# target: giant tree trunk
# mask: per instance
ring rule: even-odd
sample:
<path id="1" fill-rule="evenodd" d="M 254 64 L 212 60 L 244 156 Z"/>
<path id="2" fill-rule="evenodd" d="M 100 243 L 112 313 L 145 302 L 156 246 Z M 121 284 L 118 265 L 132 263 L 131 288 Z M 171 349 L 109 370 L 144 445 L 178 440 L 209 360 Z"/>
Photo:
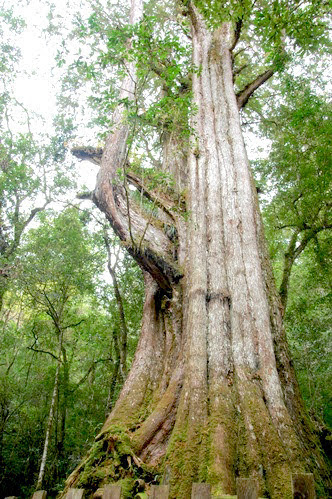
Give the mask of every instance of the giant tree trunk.
<path id="1" fill-rule="evenodd" d="M 107 140 L 94 199 L 96 203 L 106 214 L 115 230 L 144 270 L 146 292 L 141 334 L 134 361 L 118 400 L 99 435 L 94 449 L 68 480 L 68 485 L 79 484 L 93 490 L 101 482 L 140 474 L 148 480 L 148 469 L 170 483 L 172 498 L 190 498 L 191 482 L 204 481 L 214 484 L 214 489 L 227 494 L 234 494 L 236 477 L 256 476 L 260 485 L 260 497 L 291 498 L 291 472 L 319 470 L 324 475 L 325 466 L 314 437 L 307 424 L 282 327 L 281 311 L 267 256 L 258 205 L 241 132 L 237 102 L 233 87 L 231 53 L 233 35 L 230 24 L 225 23 L 213 33 L 207 29 L 195 7 L 191 6 L 193 63 L 202 70 L 193 76 L 193 92 L 197 113 L 194 118 L 195 146 L 189 149 L 181 180 L 186 179 L 188 222 L 168 209 L 165 201 L 162 212 L 177 229 L 176 251 L 159 226 L 151 221 L 145 233 L 144 251 L 136 242 L 146 227 L 143 214 L 139 219 L 137 206 L 126 207 L 124 186 L 114 184 L 115 173 L 126 159 L 127 125 L 118 123 L 117 130 Z M 169 144 L 165 149 L 170 157 L 164 157 L 164 168 L 168 160 L 174 170 L 174 148 Z M 120 460 L 124 447 L 118 442 L 125 442 L 130 461 Z M 96 464 L 100 478 L 97 484 Z M 184 158 L 178 154 L 178 162 Z"/>

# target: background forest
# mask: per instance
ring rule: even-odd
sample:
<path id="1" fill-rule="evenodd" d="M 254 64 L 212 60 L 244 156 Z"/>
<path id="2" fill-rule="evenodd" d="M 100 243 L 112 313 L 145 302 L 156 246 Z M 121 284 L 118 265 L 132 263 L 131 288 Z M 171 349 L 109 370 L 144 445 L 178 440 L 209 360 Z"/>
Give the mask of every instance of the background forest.
<path id="1" fill-rule="evenodd" d="M 53 4 L 46 5 L 49 17 L 40 21 L 41 42 L 49 44 L 54 76 L 63 86 L 58 90 L 57 111 L 50 123 L 16 97 L 16 82 L 22 75 L 20 46 L 22 37 L 33 21 L 29 15 L 29 5 L 15 8 L 3 2 L 0 10 L 0 308 L 0 494 L 28 497 L 37 483 L 43 451 L 47 456 L 42 488 L 55 494 L 63 488 L 64 480 L 88 449 L 114 403 L 131 364 L 139 334 L 143 302 L 143 282 L 140 268 L 124 251 L 102 216 L 89 200 L 87 184 L 98 170 L 86 169 L 82 162 L 69 151 L 79 144 L 93 142 L 96 148 L 85 151 L 98 165 L 98 151 L 110 123 L 110 116 L 117 102 L 118 88 L 124 69 L 121 62 L 126 46 L 127 5 L 118 7 L 102 2 L 87 2 L 79 10 L 74 1 L 67 17 Z M 331 286 L 331 106 L 328 100 L 327 55 L 318 45 L 310 57 L 297 52 L 287 75 L 279 74 L 253 97 L 241 112 L 277 284 L 283 304 L 285 325 L 302 394 L 326 453 L 331 458 L 332 399 Z M 187 93 L 175 103 L 165 98 L 158 110 L 150 104 L 154 89 L 141 68 L 146 83 L 146 112 L 141 117 L 133 107 L 128 106 L 128 118 L 137 122 L 136 151 L 131 160 L 140 168 L 152 169 L 160 160 L 160 143 L 145 140 L 145 126 L 159 127 L 166 123 L 168 114 L 178 114 L 179 122 L 191 96 Z M 188 50 L 179 33 L 153 41 L 158 60 L 165 61 L 171 50 L 186 64 Z M 148 23 L 168 23 L 168 13 L 155 8 L 151 2 L 151 13 L 141 37 L 145 43 L 154 34 Z M 172 65 L 165 77 L 169 86 L 177 85 L 182 67 Z M 244 57 L 238 64 L 239 86 L 243 75 L 251 71 Z M 155 187 L 162 190 L 171 179 L 154 174 Z M 145 61 L 143 51 L 138 59 L 143 68 Z M 141 200 L 151 212 L 154 204 Z M 133 48 L 136 58 L 143 46 Z M 81 129 L 89 123 L 88 134 Z"/>

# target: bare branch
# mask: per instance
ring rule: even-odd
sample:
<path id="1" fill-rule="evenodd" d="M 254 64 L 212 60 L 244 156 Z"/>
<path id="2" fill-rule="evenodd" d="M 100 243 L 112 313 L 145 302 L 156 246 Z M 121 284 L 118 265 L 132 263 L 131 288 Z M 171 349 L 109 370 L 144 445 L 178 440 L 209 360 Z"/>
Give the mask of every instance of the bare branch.
<path id="1" fill-rule="evenodd" d="M 243 23 L 243 19 L 241 17 L 236 23 L 236 25 L 234 34 L 234 38 L 233 43 L 230 49 L 232 51 L 234 50 L 239 40 L 241 33 Z"/>
<path id="2" fill-rule="evenodd" d="M 29 349 L 35 352 L 48 354 L 49 355 L 53 357 L 53 358 L 59 362 L 59 358 L 51 352 L 40 349 L 33 348 L 35 347 L 33 346 L 28 346 L 27 349 Z"/>
<path id="3" fill-rule="evenodd" d="M 247 85 L 240 91 L 236 95 L 237 99 L 238 109 L 244 108 L 249 99 L 254 92 L 270 78 L 274 75 L 274 70 L 270 69 L 260 75 Z"/>
<path id="4" fill-rule="evenodd" d="M 75 327 L 79 325 L 84 322 L 85 322 L 85 319 L 80 320 L 79 322 L 70 324 L 61 328 L 63 332 L 66 329 L 73 327 Z"/>

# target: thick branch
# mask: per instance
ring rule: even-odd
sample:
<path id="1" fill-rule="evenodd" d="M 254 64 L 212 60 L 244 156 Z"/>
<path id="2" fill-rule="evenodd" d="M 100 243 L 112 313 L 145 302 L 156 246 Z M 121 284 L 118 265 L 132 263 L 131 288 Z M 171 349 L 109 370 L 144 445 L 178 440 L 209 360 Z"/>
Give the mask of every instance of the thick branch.
<path id="1" fill-rule="evenodd" d="M 101 162 L 101 158 L 103 153 L 103 149 L 101 148 L 96 148 L 89 146 L 75 146 L 71 149 L 71 153 L 77 158 L 83 161 L 89 161 L 99 166 Z"/>
<path id="2" fill-rule="evenodd" d="M 16 251 L 20 243 L 21 237 L 25 229 L 35 217 L 37 213 L 43 211 L 49 202 L 50 201 L 46 201 L 43 206 L 32 209 L 28 217 L 24 222 L 20 223 L 19 218 L 19 214 L 20 204 L 18 200 L 17 200 L 15 208 L 14 223 L 14 238 L 10 246 L 6 252 L 6 257 L 12 256 Z"/>
<path id="3" fill-rule="evenodd" d="M 162 193 L 155 189 L 148 189 L 144 184 L 142 180 L 139 176 L 132 172 L 128 172 L 127 175 L 128 182 L 134 186 L 140 191 L 141 191 L 146 198 L 152 201 L 160 208 L 167 213 L 170 217 L 174 219 L 174 214 L 172 210 L 174 209 L 175 205 L 174 201 L 169 198 L 164 192 Z"/>
<path id="4" fill-rule="evenodd" d="M 270 78 L 271 78 L 274 73 L 274 70 L 270 69 L 260 75 L 254 80 L 251 82 L 243 89 L 236 94 L 237 98 L 238 109 L 244 108 L 249 99 L 254 92 Z"/>

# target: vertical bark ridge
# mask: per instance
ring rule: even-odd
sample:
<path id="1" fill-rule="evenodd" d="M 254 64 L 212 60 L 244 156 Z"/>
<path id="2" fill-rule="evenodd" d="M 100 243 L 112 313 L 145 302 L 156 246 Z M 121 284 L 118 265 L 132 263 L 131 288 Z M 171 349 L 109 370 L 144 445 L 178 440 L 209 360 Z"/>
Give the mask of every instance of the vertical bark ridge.
<path id="1" fill-rule="evenodd" d="M 220 156 L 216 139 L 215 105 L 210 70 L 209 51 L 212 41 L 212 35 L 203 29 L 203 24 L 196 11 L 196 25 L 193 30 L 193 61 L 196 67 L 201 67 L 201 74 L 199 78 L 194 78 L 193 87 L 198 113 L 195 117 L 196 125 L 196 133 L 199 137 L 198 148 L 198 158 L 199 168 L 204 172 L 205 182 L 205 194 L 199 198 L 205 218 L 206 233 L 200 242 L 196 240 L 195 244 L 206 248 L 207 293 L 206 298 L 207 320 L 207 356 L 206 361 L 208 369 L 209 399 L 208 409 L 209 413 L 210 443 L 208 473 L 210 480 L 218 480 L 222 484 L 224 491 L 231 491 L 234 486 L 234 479 L 232 471 L 232 462 L 235 451 L 231 434 L 232 421 L 234 420 L 234 410 L 232 388 L 232 357 L 230 341 L 230 298 L 228 290 L 223 233 L 220 229 L 222 225 L 222 197 L 219 166 Z M 196 265 L 201 266 L 202 262 L 198 261 Z"/>
<path id="2" fill-rule="evenodd" d="M 271 411 L 276 413 L 274 417 L 278 418 L 278 409 L 284 414 L 284 405 L 275 363 L 273 348 L 271 339 L 269 317 L 267 301 L 265 296 L 258 249 L 255 237 L 256 230 L 254 225 L 255 217 L 254 206 L 252 198 L 250 175 L 239 123 L 238 112 L 234 112 L 235 100 L 233 88 L 229 84 L 231 72 L 230 54 L 222 59 L 222 70 L 225 83 L 222 94 L 226 96 L 228 101 L 225 106 L 229 113 L 228 122 L 230 126 L 230 136 L 239 139 L 236 143 L 230 142 L 231 152 L 234 159 L 235 170 L 234 183 L 231 187 L 233 191 L 237 193 L 236 200 L 238 207 L 236 215 L 239 231 L 234 236 L 239 241 L 232 241 L 231 247 L 238 247 L 241 257 L 244 274 L 244 282 L 246 290 L 245 303 L 250 304 L 249 317 L 251 324 L 251 333 L 257 337 L 258 349 L 252 348 L 259 354 L 259 365 L 253 360 L 252 366 L 254 371 L 258 368 L 263 372 L 262 380 L 267 380 L 267 384 L 264 388 L 266 395 L 266 399 L 271 401 Z M 228 264 L 228 268 L 232 268 L 236 271 L 237 258 L 233 258 Z M 225 197 L 225 200 L 231 196 L 229 191 Z M 242 289 L 237 285 L 233 289 Z M 227 233 L 233 235 L 229 229 Z"/>
<path id="3" fill-rule="evenodd" d="M 202 68 L 196 87 L 194 78 L 193 93 L 198 97 L 198 111 L 196 119 L 200 137 L 198 150 L 199 156 L 196 162 L 203 171 L 207 170 L 206 185 L 207 203 L 204 196 L 200 196 L 201 204 L 199 208 L 193 203 L 190 208 L 193 213 L 197 209 L 205 212 L 208 230 L 207 237 L 207 248 L 208 276 L 207 293 L 214 298 L 214 292 L 226 294 L 227 302 L 231 304 L 231 321 L 232 351 L 234 358 L 238 391 L 243 412 L 247 436 L 250 442 L 248 448 L 253 464 L 253 469 L 259 469 L 260 461 L 265 461 L 262 450 L 267 443 L 257 430 L 258 421 L 254 412 L 249 410 L 246 394 L 249 385 L 254 401 L 258 396 L 266 424 L 272 428 L 279 427 L 282 420 L 285 430 L 276 435 L 276 456 L 287 455 L 286 444 L 292 447 L 287 459 L 282 457 L 282 461 L 288 461 L 285 469 L 289 469 L 290 460 L 295 467 L 299 452 L 299 443 L 291 428 L 290 419 L 285 407 L 281 388 L 277 373 L 271 336 L 268 306 L 264 293 L 264 285 L 260 267 L 259 250 L 256 243 L 255 208 L 252 197 L 250 175 L 238 118 L 238 111 L 234 112 L 236 101 L 231 78 L 231 65 L 229 49 L 230 35 L 230 26 L 225 24 L 220 31 L 220 38 L 214 37 L 214 47 L 210 36 L 196 11 L 195 28 L 197 33 L 193 34 L 194 64 Z M 218 175 L 222 176 L 223 195 L 214 191 L 213 179 L 218 186 Z M 191 239 L 196 236 L 196 245 L 204 244 L 204 235 L 197 232 L 191 235 Z M 220 323 L 227 324 L 219 303 L 218 310 Z M 221 327 L 216 324 L 214 331 L 219 341 Z M 194 263 L 198 253 L 192 253 L 189 248 L 190 261 Z M 226 354 L 226 363 L 229 369 L 232 361 L 231 356 Z M 226 343 L 221 340 L 219 349 L 225 353 Z M 209 300 L 208 309 L 212 313 L 214 301 Z M 193 184 L 192 191 L 196 193 L 196 200 L 200 193 Z M 194 36 L 201 30 L 201 40 L 196 40 Z M 224 201 L 219 209 L 219 198 Z M 219 218 L 212 213 L 223 214 Z M 214 238 L 211 242 L 211 226 Z M 221 236 L 223 232 L 225 239 L 225 245 Z M 228 273 L 222 272 L 226 266 Z M 198 47 L 195 53 L 195 40 Z M 219 248 L 214 252 L 215 244 Z M 221 262 L 224 253 L 226 259 Z M 192 169 L 189 165 L 189 176 Z"/>

